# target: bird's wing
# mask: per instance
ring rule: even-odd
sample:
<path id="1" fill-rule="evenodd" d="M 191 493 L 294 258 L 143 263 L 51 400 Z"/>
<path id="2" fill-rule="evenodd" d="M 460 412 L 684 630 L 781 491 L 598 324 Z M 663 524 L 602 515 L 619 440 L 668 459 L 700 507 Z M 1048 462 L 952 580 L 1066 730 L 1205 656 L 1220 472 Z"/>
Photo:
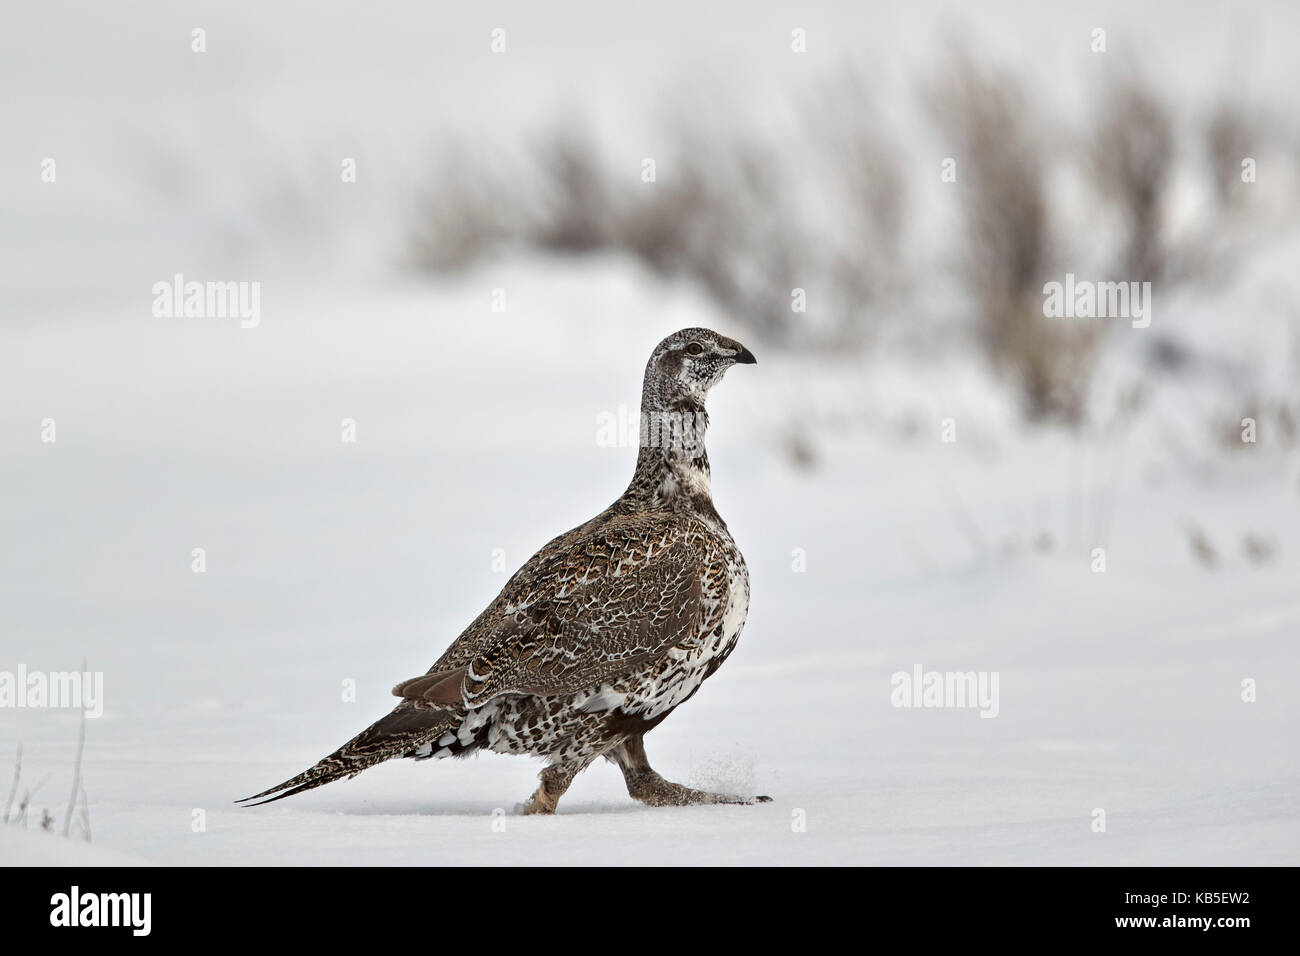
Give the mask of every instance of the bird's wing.
<path id="1" fill-rule="evenodd" d="M 560 695 L 593 687 L 662 657 L 672 647 L 696 638 L 701 619 L 702 560 L 699 551 L 679 528 L 654 535 L 644 525 L 614 523 L 592 537 L 579 538 L 513 578 L 495 604 L 497 620 L 477 622 L 490 626 L 490 633 L 476 640 L 474 657 L 459 662 L 451 651 L 427 674 L 394 687 L 395 696 L 438 704 L 477 706 L 501 694 Z"/>

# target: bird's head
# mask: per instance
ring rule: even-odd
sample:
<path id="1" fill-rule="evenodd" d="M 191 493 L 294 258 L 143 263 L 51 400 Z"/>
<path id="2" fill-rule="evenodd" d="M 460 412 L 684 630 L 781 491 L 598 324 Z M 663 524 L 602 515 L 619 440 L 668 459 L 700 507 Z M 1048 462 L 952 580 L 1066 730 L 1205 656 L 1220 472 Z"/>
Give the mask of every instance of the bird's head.
<path id="1" fill-rule="evenodd" d="M 705 328 L 687 328 L 670 335 L 659 343 L 652 353 L 647 368 L 647 378 L 654 377 L 664 385 L 664 398 L 679 396 L 695 398 L 702 401 L 705 394 L 720 381 L 727 370 L 737 364 L 756 364 L 754 354 L 737 341 Z"/>

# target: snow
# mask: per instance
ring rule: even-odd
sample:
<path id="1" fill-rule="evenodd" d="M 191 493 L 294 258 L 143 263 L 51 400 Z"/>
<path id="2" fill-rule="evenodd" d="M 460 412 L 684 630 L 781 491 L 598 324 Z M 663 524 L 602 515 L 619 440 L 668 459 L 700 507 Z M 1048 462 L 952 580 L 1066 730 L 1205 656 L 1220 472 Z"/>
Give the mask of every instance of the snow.
<path id="1" fill-rule="evenodd" d="M 499 75 L 445 33 L 413 31 L 393 12 L 340 68 L 354 35 L 280 9 L 262 31 L 210 14 L 213 50 L 185 84 L 159 83 L 145 52 L 188 39 L 189 16 L 130 14 L 139 31 L 30 13 L 0 40 L 0 50 L 54 48 L 52 62 L 0 55 L 9 79 L 34 92 L 0 107 L 18 153 L 3 157 L 11 220 L 0 340 L 0 670 L 102 671 L 105 713 L 88 722 L 83 770 L 94 843 L 0 825 L 0 863 L 12 865 L 664 864 L 1297 864 L 1300 860 L 1300 722 L 1299 463 L 1270 439 L 1226 453 L 1205 434 L 1203 411 L 1235 413 L 1240 383 L 1161 385 L 1130 432 L 1078 438 L 1023 426 L 1010 393 L 972 353 L 806 356 L 776 349 L 687 289 L 661 283 L 622 259 L 501 261 L 437 284 L 397 274 L 388 222 L 404 167 L 419 163 L 408 139 L 457 108 L 489 138 L 595 71 L 611 80 L 592 96 L 596 115 L 648 95 L 660 59 L 640 29 L 604 42 L 504 4 L 523 55 Z M 488 754 L 468 761 L 396 762 L 274 805 L 245 810 L 232 802 L 298 773 L 388 710 L 392 684 L 423 672 L 537 547 L 612 502 L 629 480 L 636 450 L 597 441 L 599 416 L 636 406 L 644 358 L 663 335 L 689 325 L 709 325 L 750 345 L 760 364 L 732 370 L 710 399 L 713 498 L 748 560 L 753 598 L 739 649 L 697 695 L 646 739 L 652 764 L 670 780 L 773 796 L 766 805 L 647 809 L 629 800 L 616 767 L 598 763 L 577 779 L 553 819 L 514 814 L 536 785 L 537 762 Z M 23 746 L 21 793 L 63 819 L 78 734 L 75 710 L 0 709 L 0 782 Z M 1215 303 L 1162 303 L 1155 323 L 1287 385 L 1282 332 Z M 355 141 L 372 144 L 368 205 L 337 204 L 304 221 L 274 219 L 248 175 L 298 164 L 331 180 Z M 180 271 L 195 278 L 261 281 L 262 320 L 155 318 L 150 287 Z M 924 670 L 998 672 L 999 714 L 891 706 L 891 674 Z M 193 162 L 173 171 L 176 205 L 150 191 L 166 169 L 139 161 L 140 125 Z M 807 19 L 814 36 L 895 35 L 857 12 L 841 30 L 830 7 Z M 75 120 L 93 57 L 112 57 L 95 122 Z M 897 23 L 897 60 L 916 54 L 939 8 Z M 49 151 L 60 157 L 60 193 L 15 185 Z M 1278 255 L 1252 289 L 1294 288 L 1293 255 Z M 642 130 L 606 119 L 610 146 L 639 158 Z M 265 85 L 250 132 L 221 116 Z M 785 43 L 792 13 L 776 4 L 762 13 L 761 28 Z M 1187 544 L 1192 525 L 1216 546 L 1218 566 L 1202 567 Z M 1275 542 L 1273 559 L 1255 564 L 1242 554 L 1246 534 Z M 594 61 L 536 52 L 570 34 Z M 813 450 L 808 468 L 784 451 L 793 431 Z M 731 49 L 734 11 L 707 15 Z M 485 37 L 494 20 L 475 11 L 456 22 Z M 655 9 L 664 44 L 675 46 L 682 32 Z M 1184 82 L 1203 71 L 1189 53 L 1177 58 Z M 736 54 L 752 72 L 768 62 L 753 50 Z M 957 442 L 939 441 L 943 419 L 956 420 Z M 356 420 L 357 442 L 340 441 L 342 420 Z M 45 418 L 57 422 L 57 442 L 39 440 Z M 491 311 L 495 288 L 507 290 L 506 312 Z M 205 549 L 206 572 L 192 572 L 193 548 Z M 451 61 L 465 82 L 438 82 Z"/>
<path id="2" fill-rule="evenodd" d="M 1296 541 L 1295 493 L 1279 471 L 1238 466 L 1210 481 L 1173 473 L 1145 485 L 1141 441 L 1117 485 L 1106 573 L 1092 573 L 1088 532 L 1070 528 L 1067 476 L 1082 452 L 1058 436 L 1009 433 L 991 460 L 976 442 L 897 441 L 815 429 L 820 464 L 798 470 L 767 447 L 794 373 L 778 351 L 731 372 L 711 398 L 715 500 L 749 560 L 754 598 L 740 648 L 694 699 L 647 739 L 655 766 L 683 782 L 773 795 L 771 805 L 653 810 L 632 803 L 615 768 L 600 763 L 579 777 L 553 820 L 512 815 L 534 786 L 535 762 L 489 755 L 466 761 L 396 762 L 273 806 L 245 810 L 230 803 L 303 769 L 391 707 L 390 686 L 422 671 L 504 583 L 492 550 L 503 548 L 507 574 L 547 539 L 613 500 L 630 475 L 635 449 L 597 446 L 597 414 L 635 400 L 642 358 L 661 334 L 693 320 L 727 327 L 719 315 L 660 314 L 651 279 L 618 262 L 595 262 L 581 282 L 554 279 L 551 265 L 515 265 L 504 282 L 545 312 L 488 313 L 483 279 L 387 292 L 285 288 L 259 329 L 131 311 L 23 331 L 22 362 L 5 362 L 15 397 L 0 419 L 10 450 L 4 461 L 6 656 L 34 669 L 103 671 L 106 712 L 88 725 L 84 774 L 97 846 L 176 864 L 513 863 L 1295 863 L 1300 829 L 1295 812 L 1296 555 L 1284 546 L 1274 564 L 1255 567 L 1230 554 L 1214 573 L 1195 565 L 1179 535 L 1187 515 L 1224 534 L 1250 526 Z M 5 713 L 0 753 L 24 744 L 23 781 L 50 780 L 32 802 L 65 790 L 76 736 L 76 712 L 26 709 Z M 927 670 L 999 672 L 1000 713 L 892 708 L 890 675 L 920 663 Z M 964 382 L 915 388 L 965 422 Z M 43 416 L 58 419 L 56 444 L 34 440 Z M 961 530 L 954 500 L 981 526 L 974 539 Z M 357 443 L 339 441 L 342 417 L 357 419 Z M 1058 541 L 1045 556 L 1030 546 L 1044 528 Z M 1258 680 L 1258 702 L 1240 701 L 1242 678 Z M 867 366 L 842 378 L 842 395 L 871 375 Z M 207 573 L 191 572 L 193 547 L 206 548 Z M 1093 808 L 1106 809 L 1107 832 L 1090 832 Z M 804 549 L 807 571 L 792 571 L 795 549 Z"/>
<path id="3" fill-rule="evenodd" d="M 54 833 L 15 825 L 0 826 L 0 862 L 7 866 L 42 867 L 56 867 L 145 866 L 147 862 L 133 855 L 112 850 L 81 839 L 63 837 Z"/>

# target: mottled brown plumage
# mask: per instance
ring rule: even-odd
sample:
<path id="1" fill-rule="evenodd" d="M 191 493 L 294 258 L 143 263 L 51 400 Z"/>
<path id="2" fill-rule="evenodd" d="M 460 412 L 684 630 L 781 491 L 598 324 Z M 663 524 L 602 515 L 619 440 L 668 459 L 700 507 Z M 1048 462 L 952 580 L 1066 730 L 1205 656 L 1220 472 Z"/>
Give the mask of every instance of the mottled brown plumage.
<path id="1" fill-rule="evenodd" d="M 633 480 L 622 496 L 600 515 L 549 542 L 509 580 L 499 595 L 424 675 L 401 682 L 393 691 L 402 700 L 393 711 L 306 772 L 247 800 L 278 799 L 348 776 L 386 759 L 459 756 L 481 749 L 544 757 L 549 763 L 525 812 L 550 813 L 575 775 L 602 754 L 622 767 L 630 795 L 653 805 L 752 801 L 757 798 L 699 792 L 664 780 L 649 767 L 641 738 L 697 690 L 733 650 L 747 613 L 749 590 L 745 563 L 711 500 L 709 465 L 703 444 L 706 394 L 732 365 L 755 360 L 741 344 L 705 329 L 685 329 L 659 343 L 647 364 L 642 396 L 642 440 Z"/>

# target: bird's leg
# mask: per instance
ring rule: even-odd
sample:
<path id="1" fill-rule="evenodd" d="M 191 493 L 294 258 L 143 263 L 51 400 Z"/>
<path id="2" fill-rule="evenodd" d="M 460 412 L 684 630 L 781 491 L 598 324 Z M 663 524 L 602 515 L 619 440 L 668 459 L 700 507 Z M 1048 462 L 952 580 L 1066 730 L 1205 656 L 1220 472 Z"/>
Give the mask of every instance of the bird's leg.
<path id="1" fill-rule="evenodd" d="M 554 764 L 545 768 L 540 774 L 541 783 L 530 799 L 522 808 L 522 814 L 554 814 L 559 800 L 567 790 L 574 778 L 588 764 Z"/>
<path id="2" fill-rule="evenodd" d="M 772 801 L 768 796 L 749 797 L 697 790 L 666 780 L 650 767 L 644 748 L 643 735 L 628 738 L 606 755 L 618 764 L 624 775 L 628 791 L 630 796 L 650 806 L 681 806 L 703 804 L 750 804 Z"/>

